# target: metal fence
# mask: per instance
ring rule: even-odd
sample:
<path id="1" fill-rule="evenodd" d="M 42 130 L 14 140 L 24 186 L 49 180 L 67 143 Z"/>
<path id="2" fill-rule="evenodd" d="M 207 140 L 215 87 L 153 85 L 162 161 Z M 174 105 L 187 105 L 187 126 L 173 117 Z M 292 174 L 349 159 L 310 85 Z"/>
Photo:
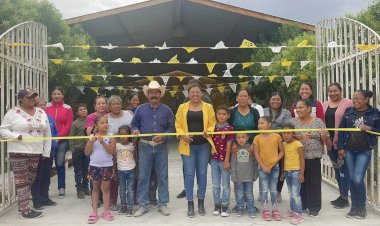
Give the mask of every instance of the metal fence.
<path id="1" fill-rule="evenodd" d="M 47 49 L 43 47 L 47 42 L 47 28 L 42 24 L 35 22 L 25 22 L 11 28 L 0 36 L 0 120 L 1 122 L 6 112 L 17 104 L 16 94 L 18 90 L 25 88 L 31 88 L 38 92 L 40 96 L 47 97 L 48 87 L 48 62 Z M 13 176 L 10 170 L 10 164 L 8 155 L 6 151 L 6 144 L 0 143 L 0 215 L 4 214 L 7 209 L 16 201 L 14 182 Z"/>
<path id="2" fill-rule="evenodd" d="M 380 45 L 380 36 L 370 28 L 359 22 L 348 18 L 336 18 L 338 19 L 323 20 L 316 25 L 317 55 L 317 91 L 318 99 L 325 102 L 328 98 L 327 88 L 330 83 L 337 82 L 342 85 L 344 97 L 351 98 L 355 90 L 360 89 L 366 89 L 374 92 L 374 97 L 370 100 L 370 104 L 375 107 L 379 107 L 380 103 L 379 79 L 380 69 L 380 50 L 379 46 L 372 49 L 370 45 Z M 368 200 L 376 209 L 380 210 L 380 189 L 378 184 L 380 181 L 379 158 L 379 147 L 373 150 L 370 166 L 366 175 L 367 196 Z M 324 181 L 336 185 L 334 177 L 334 170 L 331 165 L 328 156 L 323 156 L 322 173 Z M 366 44 L 370 49 L 362 51 L 358 47 L 359 44 Z"/>

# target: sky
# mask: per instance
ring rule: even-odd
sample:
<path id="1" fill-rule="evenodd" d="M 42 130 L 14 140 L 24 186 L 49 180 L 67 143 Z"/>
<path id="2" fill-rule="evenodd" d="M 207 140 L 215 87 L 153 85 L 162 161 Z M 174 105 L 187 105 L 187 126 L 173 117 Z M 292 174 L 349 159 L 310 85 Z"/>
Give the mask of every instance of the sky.
<path id="1" fill-rule="evenodd" d="M 366 8 L 374 0 L 216 0 L 219 2 L 244 8 L 276 16 L 311 24 L 315 24 L 322 19 L 328 19 L 336 17 L 343 17 L 348 13 L 355 14 Z M 143 0 L 48 0 L 54 3 L 57 8 L 62 12 L 64 19 L 80 16 L 100 11 L 101 11 L 110 9 L 145 1 Z"/>

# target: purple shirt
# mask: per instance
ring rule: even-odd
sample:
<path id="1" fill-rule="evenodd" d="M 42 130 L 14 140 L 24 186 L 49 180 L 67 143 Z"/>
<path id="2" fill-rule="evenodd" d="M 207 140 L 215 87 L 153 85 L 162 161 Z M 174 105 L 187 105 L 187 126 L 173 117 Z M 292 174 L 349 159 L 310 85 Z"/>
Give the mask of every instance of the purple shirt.
<path id="1" fill-rule="evenodd" d="M 172 133 L 175 131 L 174 122 L 174 115 L 171 109 L 166 105 L 160 103 L 155 109 L 150 104 L 150 103 L 146 103 L 141 105 L 136 109 L 135 114 L 132 120 L 131 125 L 131 131 L 139 130 L 141 134 L 152 133 Z M 145 140 L 150 140 L 153 138 L 150 136 L 141 138 Z"/>

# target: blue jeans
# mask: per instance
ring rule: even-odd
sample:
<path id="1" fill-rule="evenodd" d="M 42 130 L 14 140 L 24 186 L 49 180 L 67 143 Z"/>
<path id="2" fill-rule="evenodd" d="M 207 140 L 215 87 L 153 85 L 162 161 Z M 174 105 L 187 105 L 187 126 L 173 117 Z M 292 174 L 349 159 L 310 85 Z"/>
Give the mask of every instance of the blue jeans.
<path id="1" fill-rule="evenodd" d="M 260 199 L 263 205 L 267 204 L 268 200 L 267 193 L 270 192 L 271 198 L 272 206 L 276 206 L 277 204 L 277 185 L 279 174 L 279 166 L 278 164 L 274 166 L 273 166 L 269 173 L 265 173 L 259 166 L 259 181 Z"/>
<path id="2" fill-rule="evenodd" d="M 344 197 L 348 197 L 349 187 L 350 184 L 349 173 L 346 166 L 345 159 L 344 157 L 343 159 L 344 163 L 340 166 L 338 162 L 339 157 L 338 152 L 336 149 L 332 149 L 332 150 L 328 152 L 331 161 L 334 168 L 335 174 L 335 178 L 337 181 L 340 193 L 340 196 Z"/>
<path id="3" fill-rule="evenodd" d="M 140 142 L 138 147 L 139 153 L 139 174 L 137 190 L 137 200 L 141 207 L 147 210 L 150 202 L 149 197 L 149 188 L 150 178 L 153 165 L 157 174 L 158 188 L 158 206 L 166 206 L 169 201 L 168 176 L 168 150 L 166 142 L 155 146 L 153 146 L 146 144 Z"/>
<path id="4" fill-rule="evenodd" d="M 64 164 L 66 152 L 68 148 L 68 140 L 60 140 L 60 143 L 59 141 L 58 146 L 55 158 L 55 163 L 57 172 L 58 182 L 58 189 L 65 188 L 65 166 Z"/>
<path id="5" fill-rule="evenodd" d="M 216 204 L 220 204 L 220 203 L 225 206 L 229 205 L 230 199 L 230 171 L 225 171 L 224 168 L 224 162 L 213 159 L 211 159 L 211 169 L 212 177 L 213 191 L 213 195 L 214 203 Z M 222 187 L 222 197 L 220 196 L 221 190 L 221 185 Z"/>
<path id="6" fill-rule="evenodd" d="M 198 189 L 198 199 L 204 199 L 206 190 L 207 180 L 207 173 L 208 163 L 210 159 L 211 153 L 211 148 L 209 143 L 198 145 L 190 145 L 190 156 L 185 155 L 181 155 L 183 161 L 184 167 L 185 183 L 186 197 L 188 201 L 192 201 L 193 199 L 194 182 L 195 172 L 197 177 Z"/>
<path id="7" fill-rule="evenodd" d="M 127 170 L 123 171 L 123 170 L 118 171 L 118 178 L 120 190 L 120 197 L 121 205 L 123 206 L 127 206 L 128 208 L 132 208 L 134 203 L 134 189 L 135 173 L 135 169 L 131 169 L 133 170 Z M 127 196 L 126 194 L 127 191 Z"/>
<path id="8" fill-rule="evenodd" d="M 246 199 L 247 207 L 249 212 L 255 212 L 254 200 L 253 189 L 253 182 L 237 182 L 237 204 L 240 211 L 244 210 L 244 206 L 245 202 L 244 197 L 245 195 Z"/>
<path id="9" fill-rule="evenodd" d="M 296 170 L 291 170 L 293 171 L 285 171 L 284 173 L 287 185 L 290 198 L 290 207 L 293 212 L 298 212 L 296 213 L 302 214 L 302 204 L 300 192 L 301 186 L 301 184 L 299 180 L 300 171 Z"/>
<path id="10" fill-rule="evenodd" d="M 358 151 L 347 149 L 345 149 L 345 157 L 350 179 L 350 186 L 351 194 L 352 208 L 357 209 L 364 209 L 366 202 L 366 189 L 364 179 L 372 154 L 371 150 L 365 151 Z"/>

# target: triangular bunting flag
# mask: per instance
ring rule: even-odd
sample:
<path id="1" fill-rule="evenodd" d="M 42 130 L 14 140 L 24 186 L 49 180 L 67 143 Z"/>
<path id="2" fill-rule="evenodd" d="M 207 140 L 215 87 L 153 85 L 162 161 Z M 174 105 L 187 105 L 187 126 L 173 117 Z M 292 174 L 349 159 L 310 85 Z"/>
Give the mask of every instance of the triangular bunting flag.
<path id="1" fill-rule="evenodd" d="M 154 60 L 149 62 L 150 63 L 161 63 L 161 61 L 159 59 L 155 58 Z"/>
<path id="2" fill-rule="evenodd" d="M 304 40 L 300 42 L 297 46 L 298 47 L 307 47 L 308 41 L 309 40 Z"/>
<path id="3" fill-rule="evenodd" d="M 344 45 L 339 45 L 334 41 L 332 41 L 328 43 L 327 47 L 330 48 L 340 47 L 344 47 Z"/>
<path id="4" fill-rule="evenodd" d="M 260 62 L 261 66 L 266 67 L 270 66 L 272 63 L 273 62 Z"/>
<path id="5" fill-rule="evenodd" d="M 370 51 L 375 49 L 379 47 L 380 47 L 380 45 L 369 45 L 361 44 L 357 44 L 356 47 L 360 49 L 362 51 Z"/>
<path id="6" fill-rule="evenodd" d="M 183 85 L 183 89 L 186 90 L 188 90 L 188 85 Z"/>
<path id="7" fill-rule="evenodd" d="M 307 64 L 311 62 L 312 61 L 301 61 L 300 65 L 301 67 L 302 70 Z"/>
<path id="8" fill-rule="evenodd" d="M 242 68 L 244 69 L 254 64 L 253 62 L 244 62 L 246 63 L 242 63 Z"/>
<path id="9" fill-rule="evenodd" d="M 213 88 L 209 88 L 211 87 L 207 88 L 206 87 L 206 92 L 207 92 L 209 96 Z"/>
<path id="10" fill-rule="evenodd" d="M 168 92 L 170 93 L 173 98 L 177 92 L 177 91 L 172 90 Z"/>
<path id="11" fill-rule="evenodd" d="M 223 77 L 232 77 L 232 76 L 230 72 L 230 70 L 225 70 Z"/>
<path id="12" fill-rule="evenodd" d="M 154 80 L 154 76 L 146 76 L 146 77 L 149 81 L 153 81 Z"/>
<path id="13" fill-rule="evenodd" d="M 97 94 L 98 94 L 99 88 L 100 87 L 90 87 L 90 89 L 91 89 Z"/>
<path id="14" fill-rule="evenodd" d="M 242 88 L 244 88 L 248 86 L 248 81 L 244 81 L 246 82 L 241 82 L 239 83 Z"/>
<path id="15" fill-rule="evenodd" d="M 118 48 L 118 46 L 114 46 L 110 43 L 107 44 L 109 45 L 104 46 L 100 46 L 100 48 L 111 50 L 111 49 Z"/>
<path id="16" fill-rule="evenodd" d="M 217 87 L 219 91 L 219 92 L 223 94 L 225 89 L 225 86 L 219 86 Z"/>
<path id="17" fill-rule="evenodd" d="M 134 74 L 136 75 L 132 75 L 131 77 L 140 77 L 140 75 L 138 74 Z"/>
<path id="18" fill-rule="evenodd" d="M 106 75 L 99 75 L 103 78 L 104 82 L 106 80 L 108 76 Z"/>
<path id="19" fill-rule="evenodd" d="M 184 49 L 188 52 L 186 53 L 190 53 L 198 49 L 198 47 L 184 47 Z"/>
<path id="20" fill-rule="evenodd" d="M 293 77 L 294 76 L 284 76 L 286 87 L 288 88 Z"/>
<path id="21" fill-rule="evenodd" d="M 92 75 L 84 75 L 82 76 L 83 80 L 90 82 L 92 81 Z"/>
<path id="22" fill-rule="evenodd" d="M 144 49 L 147 47 L 143 44 L 142 44 L 138 46 L 131 46 L 127 48 L 137 48 Z"/>
<path id="23" fill-rule="evenodd" d="M 208 69 L 209 73 L 213 73 L 212 72 L 214 68 L 217 63 L 206 63 L 206 65 Z"/>
<path id="24" fill-rule="evenodd" d="M 121 58 L 118 58 L 112 61 L 110 62 L 119 63 L 123 62 Z"/>
<path id="25" fill-rule="evenodd" d="M 110 86 L 108 86 L 106 87 L 103 88 L 110 91 L 114 89 L 116 87 Z"/>
<path id="26" fill-rule="evenodd" d="M 84 49 L 84 50 L 88 50 L 92 47 L 88 44 L 85 45 L 82 45 L 77 47 Z"/>
<path id="27" fill-rule="evenodd" d="M 168 76 L 163 76 L 161 77 L 166 87 L 168 81 L 170 77 Z"/>
<path id="28" fill-rule="evenodd" d="M 104 61 L 100 58 L 96 58 L 95 60 L 91 60 L 91 62 L 99 63 Z"/>
<path id="29" fill-rule="evenodd" d="M 208 77 L 219 77 L 215 74 L 209 74 Z"/>
<path id="30" fill-rule="evenodd" d="M 55 64 L 62 64 L 63 63 L 63 59 L 50 59 L 50 61 L 51 61 Z"/>
<path id="31" fill-rule="evenodd" d="M 193 76 L 194 79 L 198 80 L 200 77 L 201 76 Z"/>
<path id="32" fill-rule="evenodd" d="M 82 94 L 86 94 L 83 92 L 85 87 L 83 86 L 78 86 L 76 87 Z"/>
<path id="33" fill-rule="evenodd" d="M 177 76 L 177 78 L 181 81 L 187 76 Z"/>
<path id="34" fill-rule="evenodd" d="M 308 80 L 308 76 L 306 75 L 300 75 L 300 80 L 303 81 Z"/>
<path id="35" fill-rule="evenodd" d="M 82 62 L 84 60 L 80 60 L 77 56 L 74 60 L 70 60 L 68 61 L 77 62 Z"/>
<path id="36" fill-rule="evenodd" d="M 273 53 L 278 53 L 282 50 L 283 46 L 277 46 L 273 47 L 270 47 L 270 49 L 271 49 Z"/>
<path id="37" fill-rule="evenodd" d="M 164 50 L 169 49 L 166 44 L 166 42 L 164 42 L 162 46 L 163 47 L 155 46 L 155 48 L 158 48 L 160 50 Z"/>
<path id="38" fill-rule="evenodd" d="M 206 84 L 206 87 L 209 88 L 213 85 L 211 84 Z"/>
<path id="39" fill-rule="evenodd" d="M 284 67 L 290 67 L 293 62 L 294 61 L 289 61 L 285 59 L 281 61 L 281 65 Z"/>
<path id="40" fill-rule="evenodd" d="M 228 49 L 225 45 L 223 41 L 218 42 L 215 46 L 215 47 L 210 48 L 212 49 Z"/>
<path id="41" fill-rule="evenodd" d="M 43 45 L 43 47 L 48 47 L 59 48 L 63 51 L 64 51 L 64 47 L 62 43 L 54 43 L 56 44 L 47 45 Z"/>
<path id="42" fill-rule="evenodd" d="M 193 58 L 192 58 L 185 64 L 198 64 L 198 62 Z"/>
<path id="43" fill-rule="evenodd" d="M 256 86 L 257 85 L 258 85 L 262 77 L 263 76 L 253 76 L 253 80 Z"/>
<path id="44" fill-rule="evenodd" d="M 167 63 L 170 64 L 176 64 L 180 63 L 177 58 L 177 55 L 176 55 L 170 59 Z"/>
<path id="45" fill-rule="evenodd" d="M 233 92 L 236 93 L 236 91 L 237 85 L 233 83 L 230 83 L 229 85 Z"/>
<path id="46" fill-rule="evenodd" d="M 236 63 L 226 63 L 227 70 L 230 70 L 236 66 Z"/>
<path id="47" fill-rule="evenodd" d="M 270 75 L 272 76 L 268 76 L 270 84 L 271 83 L 272 83 L 277 76 L 278 75 Z"/>
<path id="48" fill-rule="evenodd" d="M 139 92 L 139 89 L 135 88 L 131 91 L 133 91 L 137 93 Z"/>
<path id="49" fill-rule="evenodd" d="M 177 92 L 179 87 L 178 86 L 174 86 L 172 87 L 173 91 L 176 91 Z"/>
<path id="50" fill-rule="evenodd" d="M 243 75 L 239 75 L 239 77 L 238 75 L 239 79 L 247 78 L 249 76 Z"/>
<path id="51" fill-rule="evenodd" d="M 241 48 L 256 48 L 256 45 L 252 42 L 246 39 L 244 39 L 241 44 L 240 47 Z"/>
<path id="52" fill-rule="evenodd" d="M 123 74 L 119 74 L 114 77 L 120 78 L 124 78 L 124 75 Z"/>
<path id="53" fill-rule="evenodd" d="M 141 59 L 135 57 L 134 56 L 130 62 L 134 64 L 141 63 L 142 63 Z"/>
<path id="54" fill-rule="evenodd" d="M 186 90 L 182 91 L 186 98 L 188 97 L 188 92 L 189 91 Z"/>

